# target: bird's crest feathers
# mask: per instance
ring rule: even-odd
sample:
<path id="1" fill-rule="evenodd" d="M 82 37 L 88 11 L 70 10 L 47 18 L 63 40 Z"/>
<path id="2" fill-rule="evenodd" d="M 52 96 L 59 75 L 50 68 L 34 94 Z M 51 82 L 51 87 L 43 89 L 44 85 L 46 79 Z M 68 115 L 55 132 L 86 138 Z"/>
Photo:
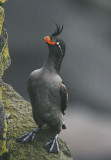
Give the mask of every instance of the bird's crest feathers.
<path id="1" fill-rule="evenodd" d="M 60 27 L 61 26 L 56 24 L 56 28 L 57 27 L 55 31 L 51 36 L 57 36 L 61 33 L 63 29 L 63 25 Z"/>

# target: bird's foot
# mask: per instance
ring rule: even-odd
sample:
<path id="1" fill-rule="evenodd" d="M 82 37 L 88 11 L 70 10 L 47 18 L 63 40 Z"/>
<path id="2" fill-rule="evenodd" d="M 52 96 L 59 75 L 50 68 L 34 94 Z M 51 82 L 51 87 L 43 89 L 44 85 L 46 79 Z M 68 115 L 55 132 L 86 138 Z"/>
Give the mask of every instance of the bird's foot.
<path id="1" fill-rule="evenodd" d="M 24 143 L 33 141 L 36 133 L 42 128 L 40 127 L 36 128 L 36 129 L 32 131 L 27 134 L 25 134 L 17 138 L 17 141 L 20 142 Z"/>
<path id="2" fill-rule="evenodd" d="M 17 138 L 17 141 L 19 142 L 26 143 L 24 142 L 29 142 L 34 140 L 35 134 L 32 130 L 31 132 L 30 132 L 27 134 L 25 134 Z"/>
<path id="3" fill-rule="evenodd" d="M 58 134 L 57 134 L 54 139 L 49 142 L 45 144 L 45 148 L 47 149 L 49 153 L 58 153 L 59 151 L 59 146 L 57 140 Z"/>

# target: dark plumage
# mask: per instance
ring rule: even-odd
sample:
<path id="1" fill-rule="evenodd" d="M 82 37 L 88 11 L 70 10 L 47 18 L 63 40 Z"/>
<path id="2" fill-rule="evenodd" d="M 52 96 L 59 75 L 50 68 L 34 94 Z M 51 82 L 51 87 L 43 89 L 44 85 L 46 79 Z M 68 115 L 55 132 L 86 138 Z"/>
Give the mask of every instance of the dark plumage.
<path id="1" fill-rule="evenodd" d="M 65 112 L 67 105 L 68 98 L 66 86 L 63 83 L 61 78 L 59 74 L 62 61 L 63 58 L 65 54 L 65 49 L 66 49 L 64 41 L 58 37 L 56 36 L 58 35 L 62 32 L 63 28 L 63 25 L 61 29 L 57 24 L 57 30 L 50 37 L 48 36 L 44 38 L 46 43 L 47 43 L 49 49 L 49 53 L 48 56 L 43 64 L 42 68 L 36 70 L 31 73 L 28 80 L 27 86 L 28 92 L 32 106 L 32 111 L 35 122 L 39 125 L 39 127 L 33 131 L 32 131 L 28 134 L 22 136 L 18 138 L 18 141 L 22 142 L 26 142 L 31 141 L 33 140 L 36 132 L 41 129 L 42 126 L 46 123 L 54 130 L 56 135 L 52 141 L 48 142 L 45 146 L 48 150 L 49 152 L 53 152 L 58 153 L 59 148 L 58 147 L 57 138 L 62 128 L 65 129 L 66 127 L 63 121 L 63 116 Z"/>
<path id="2" fill-rule="evenodd" d="M 65 111 L 67 107 L 68 97 L 67 90 L 65 84 L 62 83 L 60 87 L 61 101 L 61 108 L 63 115 L 65 115 Z"/>

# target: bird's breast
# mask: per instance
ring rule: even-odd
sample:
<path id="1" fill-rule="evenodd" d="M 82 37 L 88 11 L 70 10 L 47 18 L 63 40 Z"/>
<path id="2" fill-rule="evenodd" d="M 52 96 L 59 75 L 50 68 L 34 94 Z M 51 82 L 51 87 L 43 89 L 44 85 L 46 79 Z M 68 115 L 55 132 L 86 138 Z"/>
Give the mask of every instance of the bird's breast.
<path id="1" fill-rule="evenodd" d="M 37 77 L 32 79 L 32 80 L 28 86 L 29 89 L 28 90 L 29 95 L 32 105 L 32 107 L 42 108 L 46 107 L 47 108 L 50 106 L 55 106 L 60 105 L 60 85 L 62 80 L 61 79 L 58 75 L 42 74 Z"/>

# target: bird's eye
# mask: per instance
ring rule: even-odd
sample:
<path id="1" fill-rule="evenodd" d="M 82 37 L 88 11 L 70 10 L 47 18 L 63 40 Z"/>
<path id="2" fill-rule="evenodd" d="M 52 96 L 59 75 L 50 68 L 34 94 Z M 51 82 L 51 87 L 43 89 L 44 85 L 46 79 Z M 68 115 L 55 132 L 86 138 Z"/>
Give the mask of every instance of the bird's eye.
<path id="1" fill-rule="evenodd" d="M 59 45 L 59 42 L 56 42 L 57 45 Z"/>

